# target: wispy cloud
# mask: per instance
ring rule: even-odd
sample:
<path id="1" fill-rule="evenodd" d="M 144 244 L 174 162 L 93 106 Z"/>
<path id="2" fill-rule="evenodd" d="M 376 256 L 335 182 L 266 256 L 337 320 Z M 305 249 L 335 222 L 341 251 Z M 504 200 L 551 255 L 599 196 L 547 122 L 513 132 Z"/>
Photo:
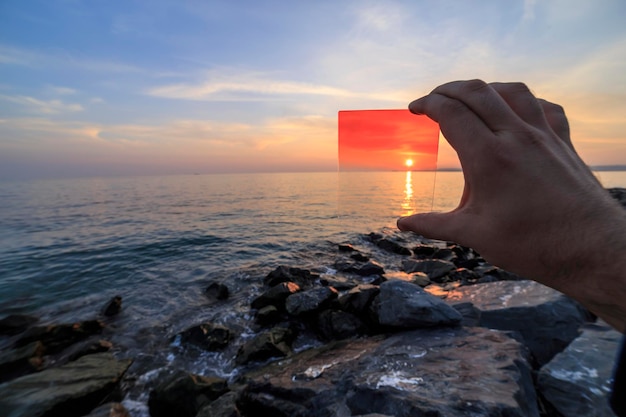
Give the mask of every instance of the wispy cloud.
<path id="1" fill-rule="evenodd" d="M 12 96 L 4 95 L 0 95 L 0 100 L 8 101 L 23 107 L 28 112 L 42 114 L 55 114 L 73 112 L 79 112 L 84 110 L 83 106 L 77 103 L 65 103 L 60 100 L 41 100 L 33 97 L 18 95 Z"/>

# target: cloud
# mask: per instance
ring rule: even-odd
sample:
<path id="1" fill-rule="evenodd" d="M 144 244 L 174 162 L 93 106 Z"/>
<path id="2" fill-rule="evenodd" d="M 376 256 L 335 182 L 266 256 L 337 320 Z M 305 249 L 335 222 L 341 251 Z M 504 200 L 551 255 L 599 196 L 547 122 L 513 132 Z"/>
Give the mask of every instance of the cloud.
<path id="1" fill-rule="evenodd" d="M 56 95 L 73 95 L 77 94 L 77 90 L 76 90 L 72 88 L 59 86 L 50 85 L 45 88 L 48 93 Z"/>
<path id="2" fill-rule="evenodd" d="M 84 110 L 81 104 L 73 103 L 65 103 L 60 100 L 50 100 L 46 101 L 27 96 L 18 95 L 14 96 L 0 95 L 0 100 L 8 101 L 19 105 L 23 107 L 28 111 L 32 113 L 49 114 L 56 114 L 72 112 L 79 112 Z"/>
<path id="3" fill-rule="evenodd" d="M 208 74 L 207 79 L 194 84 L 172 84 L 149 88 L 145 94 L 157 97 L 175 99 L 217 101 L 239 100 L 244 101 L 249 100 L 254 101 L 272 99 L 281 99 L 298 96 L 308 96 L 349 97 L 355 98 L 362 97 L 376 98 L 378 100 L 389 100 L 388 96 L 371 94 L 355 91 L 324 84 L 301 82 L 274 78 L 268 73 L 239 72 L 235 70 L 225 69 L 219 72 L 213 70 Z"/>

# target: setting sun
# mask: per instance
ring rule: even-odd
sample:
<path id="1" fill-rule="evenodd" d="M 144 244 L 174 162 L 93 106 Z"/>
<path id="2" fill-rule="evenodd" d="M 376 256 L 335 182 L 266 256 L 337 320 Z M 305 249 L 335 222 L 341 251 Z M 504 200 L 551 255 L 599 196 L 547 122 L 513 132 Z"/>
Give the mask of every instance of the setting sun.
<path id="1" fill-rule="evenodd" d="M 413 160 L 411 159 L 407 159 L 405 162 L 406 167 L 410 168 L 411 167 L 413 166 Z"/>

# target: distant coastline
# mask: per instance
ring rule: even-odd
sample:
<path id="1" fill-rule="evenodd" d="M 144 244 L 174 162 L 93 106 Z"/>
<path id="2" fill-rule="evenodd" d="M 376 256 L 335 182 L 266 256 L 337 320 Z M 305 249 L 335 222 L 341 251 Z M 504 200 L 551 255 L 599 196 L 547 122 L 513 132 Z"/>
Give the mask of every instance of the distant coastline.
<path id="1" fill-rule="evenodd" d="M 601 165 L 597 166 L 590 166 L 589 168 L 594 171 L 626 171 L 626 165 Z"/>

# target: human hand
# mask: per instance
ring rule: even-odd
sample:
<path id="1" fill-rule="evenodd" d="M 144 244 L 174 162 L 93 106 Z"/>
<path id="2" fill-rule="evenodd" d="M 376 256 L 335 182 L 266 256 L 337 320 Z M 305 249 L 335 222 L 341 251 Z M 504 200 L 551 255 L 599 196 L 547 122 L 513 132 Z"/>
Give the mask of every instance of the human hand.
<path id="1" fill-rule="evenodd" d="M 430 238 L 453 241 L 473 248 L 493 264 L 546 284 L 577 299 L 623 333 L 626 327 L 626 212 L 609 196 L 574 150 L 569 135 L 569 126 L 562 107 L 535 97 L 523 83 L 486 83 L 474 80 L 452 82 L 438 87 L 428 95 L 411 103 L 408 109 L 417 114 L 425 114 L 439 123 L 443 134 L 457 152 L 463 169 L 465 186 L 459 206 L 450 213 L 423 213 L 399 219 L 398 227 Z"/>

